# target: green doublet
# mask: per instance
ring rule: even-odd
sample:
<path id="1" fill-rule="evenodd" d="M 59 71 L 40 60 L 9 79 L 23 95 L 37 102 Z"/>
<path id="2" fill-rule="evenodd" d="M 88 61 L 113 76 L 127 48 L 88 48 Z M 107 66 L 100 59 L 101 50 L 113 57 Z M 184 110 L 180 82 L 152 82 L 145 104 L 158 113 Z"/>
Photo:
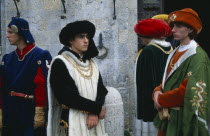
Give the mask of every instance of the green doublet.
<path id="1" fill-rule="evenodd" d="M 164 74 L 163 83 L 163 92 L 169 91 L 173 89 L 178 88 L 181 83 L 187 78 L 188 78 L 184 100 L 184 106 L 177 110 L 169 109 L 170 120 L 160 120 L 158 116 L 155 117 L 154 122 L 155 126 L 159 128 L 164 132 L 166 132 L 166 136 L 209 136 L 208 128 L 207 124 L 209 120 L 210 110 L 209 111 L 210 105 L 210 64 L 209 59 L 207 55 L 200 46 L 196 46 L 198 47 L 191 48 L 178 60 L 184 60 L 176 63 L 174 67 L 169 74 L 167 79 Z M 175 51 L 173 51 L 169 56 L 166 67 L 165 73 L 167 69 L 169 62 Z"/>

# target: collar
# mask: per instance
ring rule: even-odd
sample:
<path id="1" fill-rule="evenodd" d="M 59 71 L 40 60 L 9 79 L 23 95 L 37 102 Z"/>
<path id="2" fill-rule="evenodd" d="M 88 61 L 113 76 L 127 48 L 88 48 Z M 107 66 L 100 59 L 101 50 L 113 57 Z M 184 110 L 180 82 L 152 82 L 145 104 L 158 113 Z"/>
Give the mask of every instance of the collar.
<path id="1" fill-rule="evenodd" d="M 80 58 L 83 58 L 84 55 L 81 55 L 75 52 L 75 53 L 79 55 Z M 74 52 L 70 46 L 69 48 L 70 50 Z"/>
<path id="2" fill-rule="evenodd" d="M 195 47 L 193 46 L 197 45 L 196 41 L 195 40 L 191 40 L 189 44 L 187 45 L 180 45 L 178 49 L 179 53 L 180 52 L 190 49 L 189 48 Z"/>
<path id="3" fill-rule="evenodd" d="M 162 88 L 164 88 L 164 85 L 167 80 L 173 73 L 174 72 L 176 71 L 183 62 L 191 56 L 195 54 L 196 54 L 196 49 L 198 46 L 199 45 L 195 42 L 196 43 L 195 45 L 193 41 L 192 43 L 194 44 L 190 45 L 190 49 L 189 47 L 187 50 L 180 58 L 175 64 L 174 66 L 168 75 L 167 74 L 167 69 L 170 61 L 173 56 L 178 49 L 177 48 L 173 51 L 172 52 L 168 57 L 166 64 L 165 71 L 163 77 L 162 84 Z"/>
<path id="4" fill-rule="evenodd" d="M 159 45 L 163 47 L 170 47 L 171 46 L 170 42 L 167 42 L 163 39 L 152 39 L 149 44 L 152 43 L 158 44 Z"/>
<path id="5" fill-rule="evenodd" d="M 35 44 L 29 43 L 31 44 L 27 44 L 27 45 L 24 49 L 20 50 L 18 48 L 16 49 L 16 53 L 21 61 L 27 53 L 32 50 L 35 46 Z"/>
<path id="6" fill-rule="evenodd" d="M 89 66 L 90 61 L 88 61 L 84 62 L 79 60 L 73 53 L 68 51 L 64 51 L 61 55 L 63 55 L 65 58 L 65 56 L 69 57 L 75 62 L 81 66 L 84 67 L 84 68 Z"/>
<path id="7" fill-rule="evenodd" d="M 70 53 L 74 54 L 77 59 L 84 62 L 88 59 L 87 58 L 85 55 L 81 56 L 71 49 L 70 47 L 64 46 L 60 52 L 58 53 L 61 54 L 65 51 L 72 52 Z"/>

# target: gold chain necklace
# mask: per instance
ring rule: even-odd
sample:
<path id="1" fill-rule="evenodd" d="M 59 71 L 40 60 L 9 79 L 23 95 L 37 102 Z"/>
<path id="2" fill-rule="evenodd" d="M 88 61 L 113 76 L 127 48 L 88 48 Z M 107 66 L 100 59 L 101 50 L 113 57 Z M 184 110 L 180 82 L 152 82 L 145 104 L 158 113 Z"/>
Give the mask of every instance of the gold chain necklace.
<path id="1" fill-rule="evenodd" d="M 65 54 L 63 54 L 64 58 L 65 58 L 75 67 L 82 77 L 87 78 L 85 79 L 90 79 L 91 78 L 93 74 L 93 69 L 91 60 L 89 63 L 88 69 L 81 68 L 81 66 L 79 65 L 68 56 Z M 82 72 L 87 72 L 90 71 L 90 74 L 88 75 L 86 75 Z"/>
<path id="2" fill-rule="evenodd" d="M 74 65 L 78 68 L 82 70 L 80 71 L 83 71 L 88 72 L 90 69 L 91 67 L 89 66 L 93 64 L 89 63 L 89 65 L 87 69 L 82 67 L 80 67 L 80 65 L 74 61 L 69 57 L 66 55 L 63 56 L 68 60 Z"/>
<path id="3" fill-rule="evenodd" d="M 171 49 L 168 51 L 166 51 L 156 44 L 154 43 L 150 43 L 150 45 L 152 45 L 158 48 L 166 54 L 170 54 L 173 50 L 173 47 L 171 45 Z"/>

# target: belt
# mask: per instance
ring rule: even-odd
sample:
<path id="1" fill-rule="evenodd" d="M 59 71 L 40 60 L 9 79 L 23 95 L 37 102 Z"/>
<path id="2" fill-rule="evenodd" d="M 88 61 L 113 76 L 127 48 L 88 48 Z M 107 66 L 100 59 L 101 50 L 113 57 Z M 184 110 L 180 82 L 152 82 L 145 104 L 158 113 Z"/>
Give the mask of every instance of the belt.
<path id="1" fill-rule="evenodd" d="M 14 96 L 21 97 L 27 99 L 33 99 L 34 97 L 34 95 L 29 95 L 21 93 L 17 93 L 17 92 L 12 91 L 8 93 L 9 95 Z"/>

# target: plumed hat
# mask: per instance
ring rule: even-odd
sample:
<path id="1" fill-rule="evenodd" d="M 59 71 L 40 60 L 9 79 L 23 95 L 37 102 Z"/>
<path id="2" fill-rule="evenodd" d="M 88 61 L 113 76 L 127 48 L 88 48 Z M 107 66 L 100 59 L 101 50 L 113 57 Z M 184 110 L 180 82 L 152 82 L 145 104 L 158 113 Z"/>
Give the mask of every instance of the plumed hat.
<path id="1" fill-rule="evenodd" d="M 69 41 L 74 38 L 77 34 L 87 33 L 89 37 L 89 44 L 88 49 L 85 53 L 84 56 L 85 54 L 87 58 L 92 58 L 98 55 L 98 51 L 93 40 L 93 38 L 95 34 L 96 29 L 94 24 L 86 20 L 81 20 L 83 21 L 76 21 L 68 24 L 63 28 L 62 29 L 59 35 L 60 43 L 64 45 L 65 46 L 71 46 Z"/>
<path id="2" fill-rule="evenodd" d="M 175 11 L 169 14 L 169 25 L 172 25 L 172 23 L 177 22 L 181 22 L 186 24 L 190 26 L 196 30 L 197 34 L 202 30 L 202 23 L 198 15 L 195 11 L 190 8 L 186 8 L 181 10 Z"/>
<path id="3" fill-rule="evenodd" d="M 28 22 L 25 20 L 21 18 L 13 17 L 11 21 L 8 25 L 9 28 L 14 32 L 18 34 L 23 37 L 26 41 L 28 43 L 33 43 L 35 42 L 33 37 L 30 31 Z"/>
<path id="4" fill-rule="evenodd" d="M 154 16 L 153 15 L 152 19 L 160 19 L 166 22 L 167 24 L 168 22 L 168 15 L 166 14 L 159 14 Z"/>
<path id="5" fill-rule="evenodd" d="M 171 29 L 167 23 L 162 20 L 158 19 L 152 19 L 148 18 L 150 19 L 144 19 L 140 21 L 135 25 L 134 30 L 135 32 L 141 36 L 156 38 L 165 38 L 170 36 L 171 34 Z"/>

